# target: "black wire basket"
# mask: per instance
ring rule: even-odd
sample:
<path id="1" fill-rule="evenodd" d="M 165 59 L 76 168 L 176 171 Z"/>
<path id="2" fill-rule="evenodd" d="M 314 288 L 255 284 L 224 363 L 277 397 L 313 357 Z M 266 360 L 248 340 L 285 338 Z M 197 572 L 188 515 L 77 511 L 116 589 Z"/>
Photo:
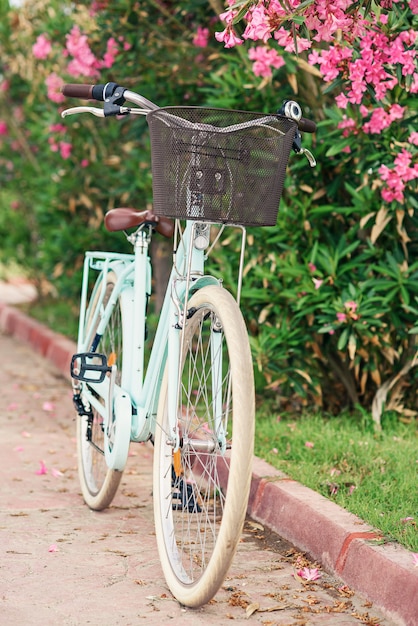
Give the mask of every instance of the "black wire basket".
<path id="1" fill-rule="evenodd" d="M 275 226 L 289 156 L 296 129 L 295 122 L 278 115 L 196 107 L 164 107 L 151 112 L 147 116 L 151 139 L 154 211 L 158 215 L 174 218 L 251 226 Z"/>

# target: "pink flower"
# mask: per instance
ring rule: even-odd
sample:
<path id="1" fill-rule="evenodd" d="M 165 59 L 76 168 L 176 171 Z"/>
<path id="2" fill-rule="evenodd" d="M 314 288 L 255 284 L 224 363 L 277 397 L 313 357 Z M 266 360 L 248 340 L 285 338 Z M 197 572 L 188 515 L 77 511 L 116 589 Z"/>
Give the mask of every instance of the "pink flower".
<path id="1" fill-rule="evenodd" d="M 311 272 L 315 272 L 317 268 L 316 267 L 313 263 L 310 262 L 308 265 L 308 267 Z"/>
<path id="2" fill-rule="evenodd" d="M 265 7 L 261 4 L 258 5 L 251 7 L 246 17 L 248 23 L 243 35 L 243 39 L 251 39 L 255 41 L 261 40 L 264 44 L 271 36 L 271 28 L 268 16 L 265 11 Z"/>
<path id="3" fill-rule="evenodd" d="M 312 448 L 314 447 L 314 443 L 309 441 L 306 441 L 305 443 L 305 447 L 313 449 Z"/>
<path id="4" fill-rule="evenodd" d="M 313 278 L 312 278 L 314 285 L 315 289 L 319 289 L 323 283 L 323 279 Z"/>
<path id="5" fill-rule="evenodd" d="M 363 125 L 364 132 L 368 133 L 372 133 L 379 134 L 385 129 L 389 127 L 391 123 L 390 115 L 381 107 L 379 107 L 373 110 L 371 117 L 369 121 Z"/>
<path id="6" fill-rule="evenodd" d="M 63 124 L 54 124 L 50 126 L 49 129 L 50 132 L 65 133 L 67 129 Z"/>
<path id="7" fill-rule="evenodd" d="M 339 311 L 336 315 L 337 319 L 339 322 L 343 322 L 346 321 L 347 317 L 346 313 L 340 312 Z"/>
<path id="8" fill-rule="evenodd" d="M 268 77 L 272 75 L 271 66 L 277 69 L 286 64 L 283 58 L 279 55 L 277 51 L 267 46 L 257 46 L 249 50 L 248 55 L 251 60 L 255 61 L 252 68 L 255 75 L 257 76 Z"/>
<path id="9" fill-rule="evenodd" d="M 88 167 L 89 163 L 90 162 L 86 159 L 82 159 L 81 163 L 80 161 L 80 166 L 84 168 L 87 167 Z"/>
<path id="10" fill-rule="evenodd" d="M 294 37 L 292 33 L 281 27 L 274 33 L 274 37 L 277 41 L 279 45 L 283 47 L 285 51 L 292 52 L 296 52 L 296 47 L 297 45 L 297 49 L 298 53 L 309 49 L 312 44 L 310 40 L 298 36 Z M 297 44 L 295 46 L 295 39 Z"/>
<path id="11" fill-rule="evenodd" d="M 73 58 L 69 63 L 67 67 L 68 73 L 75 77 L 99 77 L 98 67 L 101 65 L 92 52 L 87 41 L 87 36 L 82 34 L 78 26 L 74 26 L 68 35 L 66 35 L 66 50 Z M 109 56 L 108 63 L 110 60 Z"/>
<path id="12" fill-rule="evenodd" d="M 358 133 L 355 120 L 344 115 L 342 121 L 338 123 L 338 128 L 343 129 L 343 136 L 346 137 L 350 135 L 351 134 L 358 134 Z"/>
<path id="13" fill-rule="evenodd" d="M 402 119 L 405 109 L 406 108 L 401 106 L 398 104 L 394 104 L 390 107 L 389 112 L 389 117 L 391 121 Z"/>
<path id="14" fill-rule="evenodd" d="M 234 32 L 231 27 L 227 27 L 224 31 L 215 33 L 215 37 L 218 42 L 223 42 L 225 48 L 231 48 L 235 46 L 243 43 L 243 40 L 238 37 Z"/>
<path id="15" fill-rule="evenodd" d="M 32 48 L 32 52 L 37 59 L 43 60 L 47 58 L 52 48 L 51 43 L 47 37 L 43 34 L 38 36 L 36 41 Z"/>
<path id="16" fill-rule="evenodd" d="M 4 136 L 8 134 L 8 128 L 6 122 L 0 120 L 0 136 Z"/>
<path id="17" fill-rule="evenodd" d="M 418 0 L 410 0 L 409 4 L 410 6 L 411 11 L 415 14 L 418 14 Z"/>
<path id="18" fill-rule="evenodd" d="M 72 144 L 70 143 L 61 141 L 59 145 L 60 154 L 63 159 L 68 159 L 71 155 L 72 148 Z"/>
<path id="19" fill-rule="evenodd" d="M 404 202 L 404 190 L 407 183 L 418 178 L 418 164 L 411 166 L 412 157 L 412 153 L 404 149 L 394 158 L 394 167 L 390 168 L 385 165 L 381 165 L 378 172 L 382 180 L 386 183 L 386 187 L 381 191 L 382 197 L 389 202 L 394 201 Z"/>
<path id="20" fill-rule="evenodd" d="M 38 475 L 42 475 L 47 474 L 47 469 L 45 464 L 44 461 L 40 461 L 40 467 L 35 473 Z"/>
<path id="21" fill-rule="evenodd" d="M 195 35 L 193 39 L 193 45 L 204 48 L 207 47 L 208 43 L 209 35 L 209 30 L 208 28 L 204 28 L 199 26 L 197 29 L 197 33 Z"/>
<path id="22" fill-rule="evenodd" d="M 49 99 L 54 102 L 58 103 L 62 103 L 65 99 L 64 95 L 60 91 L 64 83 L 63 79 L 58 76 L 55 72 L 54 72 L 45 79 L 45 83 L 47 87 L 47 94 Z"/>
<path id="23" fill-rule="evenodd" d="M 349 309 L 353 310 L 351 311 L 356 311 L 358 304 L 354 301 L 353 300 L 345 302 L 345 306 Z"/>
<path id="24" fill-rule="evenodd" d="M 115 61 L 118 51 L 118 44 L 114 38 L 110 38 L 107 42 L 107 48 L 101 65 L 106 68 L 111 68 Z"/>
<path id="25" fill-rule="evenodd" d="M 335 101 L 338 107 L 342 109 L 346 109 L 349 103 L 349 101 L 346 95 L 342 93 L 337 96 L 336 95 Z"/>
<path id="26" fill-rule="evenodd" d="M 307 567 L 303 567 L 305 568 L 300 569 L 296 572 L 299 577 L 305 580 L 310 581 L 314 581 L 319 579 L 322 577 L 322 573 L 317 569 L 319 568 L 313 568 L 311 569 Z"/>

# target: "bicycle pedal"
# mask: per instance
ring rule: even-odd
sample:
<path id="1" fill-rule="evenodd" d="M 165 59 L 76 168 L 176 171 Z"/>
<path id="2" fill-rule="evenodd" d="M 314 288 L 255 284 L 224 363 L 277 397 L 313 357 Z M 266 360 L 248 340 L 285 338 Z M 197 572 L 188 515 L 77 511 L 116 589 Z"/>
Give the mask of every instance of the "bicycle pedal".
<path id="1" fill-rule="evenodd" d="M 106 355 L 98 353 L 89 352 L 87 353 L 82 353 L 74 354 L 71 361 L 71 377 L 76 380 L 88 383 L 99 383 L 103 382 L 108 372 L 111 372 L 112 368 L 108 364 Z"/>

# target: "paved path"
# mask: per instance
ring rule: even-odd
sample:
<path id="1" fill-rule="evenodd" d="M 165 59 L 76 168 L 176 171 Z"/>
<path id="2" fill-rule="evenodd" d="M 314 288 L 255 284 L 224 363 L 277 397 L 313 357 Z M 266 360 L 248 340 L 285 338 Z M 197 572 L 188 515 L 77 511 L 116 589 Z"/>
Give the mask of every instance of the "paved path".
<path id="1" fill-rule="evenodd" d="M 299 566 L 315 567 L 303 554 L 259 523 L 248 520 L 234 564 L 223 587 L 212 602 L 198 610 L 183 609 L 171 596 L 166 586 L 157 556 L 153 524 L 151 489 L 152 450 L 146 445 L 134 445 L 120 489 L 111 507 L 102 513 L 93 513 L 83 504 L 78 485 L 75 450 L 75 421 L 69 384 L 48 361 L 35 354 L 27 344 L 0 333 L 1 376 L 0 421 L 1 478 L 0 499 L 0 623 L 6 626 L 128 626 L 141 624 L 165 626 L 180 618 L 184 624 L 249 624 L 300 626 L 344 626 L 364 624 L 371 626 L 391 626 L 400 623 L 387 618 L 360 595 L 352 591 L 339 580 L 325 573 L 318 582 L 308 583 L 296 578 L 295 573 Z"/>

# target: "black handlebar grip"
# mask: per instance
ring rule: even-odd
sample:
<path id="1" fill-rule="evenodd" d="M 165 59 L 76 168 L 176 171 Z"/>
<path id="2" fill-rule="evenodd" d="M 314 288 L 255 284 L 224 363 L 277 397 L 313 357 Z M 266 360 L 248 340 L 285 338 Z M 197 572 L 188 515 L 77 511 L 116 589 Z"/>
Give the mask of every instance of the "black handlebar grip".
<path id="1" fill-rule="evenodd" d="M 110 82 L 106 84 L 89 85 L 83 84 L 65 84 L 61 90 L 64 96 L 90 100 L 105 101 L 105 99 L 111 97 L 119 87 L 118 83 Z M 124 88 L 119 88 L 122 89 L 121 95 L 123 95 Z"/>
<path id="2" fill-rule="evenodd" d="M 90 99 L 94 99 L 92 93 L 95 86 L 94 85 L 78 84 L 65 84 L 62 88 L 62 92 L 64 96 L 90 100 Z"/>
<path id="3" fill-rule="evenodd" d="M 299 121 L 297 122 L 299 130 L 303 131 L 301 132 L 313 133 L 315 132 L 317 127 L 315 122 L 306 118 L 302 117 L 301 117 Z"/>

